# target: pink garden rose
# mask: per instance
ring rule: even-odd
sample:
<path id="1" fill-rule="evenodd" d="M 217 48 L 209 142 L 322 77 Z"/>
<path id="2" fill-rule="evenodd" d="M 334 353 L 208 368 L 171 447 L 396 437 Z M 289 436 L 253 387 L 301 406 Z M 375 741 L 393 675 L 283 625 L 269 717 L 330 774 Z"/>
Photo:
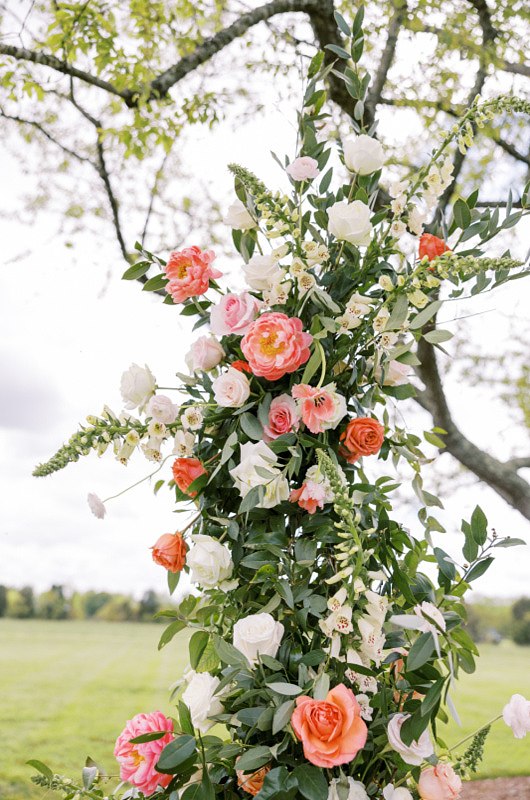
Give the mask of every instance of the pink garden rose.
<path id="1" fill-rule="evenodd" d="M 313 179 L 319 175 L 318 162 L 313 158 L 307 156 L 303 156 L 295 159 L 286 167 L 286 171 L 292 179 L 296 181 L 309 180 Z"/>
<path id="2" fill-rule="evenodd" d="M 192 345 L 185 357 L 186 363 L 191 372 L 200 371 L 208 371 L 213 369 L 222 361 L 225 356 L 225 352 L 220 344 L 217 340 L 210 336 L 205 335 L 198 338 Z"/>
<path id="3" fill-rule="evenodd" d="M 159 786 L 165 788 L 174 776 L 160 773 L 156 771 L 155 767 L 162 751 L 173 738 L 173 722 L 159 711 L 146 714 L 138 714 L 133 719 L 129 720 L 116 742 L 114 754 L 120 766 L 120 777 L 139 789 L 146 795 L 152 794 Z M 131 744 L 130 740 L 142 735 L 166 730 L 166 735 L 159 739 L 141 744 Z"/>
<path id="4" fill-rule="evenodd" d="M 299 425 L 300 417 L 296 403 L 293 398 L 286 394 L 282 394 L 272 400 L 269 410 L 268 423 L 264 428 L 264 441 L 268 442 L 282 435 L 298 429 Z"/>
<path id="5" fill-rule="evenodd" d="M 189 298 L 204 294 L 209 289 L 209 280 L 221 277 L 222 273 L 211 265 L 216 256 L 212 250 L 203 251 L 195 245 L 180 251 L 172 251 L 164 271 L 170 282 L 166 285 L 166 290 L 177 304 Z"/>
<path id="6" fill-rule="evenodd" d="M 314 514 L 318 508 L 322 509 L 326 500 L 326 488 L 322 483 L 318 483 L 312 480 L 306 480 L 299 489 L 291 491 L 289 498 L 291 502 L 297 502 L 299 506 L 307 511 L 311 514 Z"/>
<path id="7" fill-rule="evenodd" d="M 291 718 L 291 725 L 296 736 L 302 741 L 305 758 L 316 766 L 330 768 L 351 762 L 366 743 L 367 735 L 367 727 L 360 714 L 360 707 L 352 691 L 343 684 L 340 684 L 328 692 L 325 700 L 316 700 L 307 696 L 301 696 L 296 699 L 296 707 Z"/>
<path id="8" fill-rule="evenodd" d="M 211 308 L 210 323 L 211 331 L 217 335 L 244 335 L 259 312 L 262 302 L 246 291 L 238 295 L 231 293 L 224 295 L 218 303 Z"/>
<path id="9" fill-rule="evenodd" d="M 317 434 L 329 429 L 336 427 L 347 411 L 344 398 L 335 392 L 334 384 L 321 388 L 315 388 L 305 384 L 299 384 L 292 387 L 292 396 L 298 400 L 303 422 L 312 433 Z"/>
<path id="10" fill-rule="evenodd" d="M 418 790 L 421 800 L 456 800 L 460 798 L 462 787 L 462 782 L 459 776 L 455 772 L 452 766 L 446 763 L 439 763 L 435 766 L 431 766 L 422 771 L 418 784 Z"/>
<path id="11" fill-rule="evenodd" d="M 212 384 L 215 402 L 222 407 L 231 407 L 235 408 L 243 406 L 249 397 L 250 393 L 250 387 L 249 380 L 243 372 L 231 366 L 228 370 L 217 377 Z"/>
<path id="12" fill-rule="evenodd" d="M 312 336 L 303 331 L 302 321 L 298 318 L 291 318 L 281 312 L 267 312 L 251 324 L 241 343 L 241 349 L 248 362 L 253 374 L 271 381 L 278 380 L 286 374 L 294 372 L 303 364 L 307 362 L 310 356 L 309 346 L 312 341 Z"/>

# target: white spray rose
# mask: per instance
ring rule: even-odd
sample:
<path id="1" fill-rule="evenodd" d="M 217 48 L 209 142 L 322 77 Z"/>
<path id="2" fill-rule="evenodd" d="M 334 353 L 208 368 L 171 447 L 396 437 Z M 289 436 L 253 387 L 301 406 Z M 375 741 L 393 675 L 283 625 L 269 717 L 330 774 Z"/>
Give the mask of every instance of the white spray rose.
<path id="1" fill-rule="evenodd" d="M 212 386 L 216 403 L 222 407 L 228 407 L 235 408 L 243 406 L 250 394 L 250 385 L 248 379 L 244 373 L 238 370 L 233 367 L 229 367 L 229 369 L 220 375 L 213 381 Z"/>
<path id="2" fill-rule="evenodd" d="M 383 165 L 385 160 L 383 147 L 379 141 L 362 133 L 361 135 L 350 137 L 344 141 L 344 157 L 346 165 L 350 171 L 354 172 L 360 175 L 368 175 L 380 169 Z"/>
<path id="3" fill-rule="evenodd" d="M 271 288 L 274 284 L 280 281 L 283 276 L 283 272 L 278 265 L 276 260 L 272 256 L 256 254 L 243 267 L 243 271 L 248 285 L 253 289 L 257 291 L 264 291 Z"/>
<path id="4" fill-rule="evenodd" d="M 186 562 L 190 570 L 190 580 L 205 588 L 223 588 L 222 584 L 232 576 L 233 564 L 230 553 L 227 547 L 211 537 L 203 534 L 197 534 L 191 537 L 193 546 L 187 555 Z"/>
<path id="5" fill-rule="evenodd" d="M 177 414 L 177 408 L 173 403 L 169 397 L 162 395 L 154 395 L 148 402 L 146 411 L 147 415 L 152 417 L 156 421 L 167 425 L 175 421 Z"/>
<path id="6" fill-rule="evenodd" d="M 240 463 L 229 471 L 234 481 L 235 485 L 243 498 L 254 486 L 262 485 L 270 480 L 276 473 L 277 455 L 262 441 L 255 443 L 249 442 L 241 445 L 240 452 Z M 271 474 L 269 477 L 261 476 L 256 471 L 257 467 L 268 470 Z"/>
<path id="7" fill-rule="evenodd" d="M 358 200 L 348 203 L 345 199 L 332 205 L 328 210 L 329 223 L 328 226 L 329 232 L 338 239 L 347 241 L 352 244 L 360 246 L 367 245 L 370 243 L 372 228 L 370 221 L 370 217 L 371 213 L 369 207 L 361 201 Z"/>
<path id="8" fill-rule="evenodd" d="M 141 412 L 153 394 L 154 395 L 156 387 L 156 380 L 147 365 L 143 368 L 133 362 L 128 370 L 122 374 L 120 388 L 122 398 L 127 409 L 133 409 L 138 407 Z"/>
<path id="9" fill-rule="evenodd" d="M 207 672 L 198 673 L 194 672 L 182 697 L 183 703 L 188 707 L 193 725 L 202 733 L 205 733 L 216 723 L 209 718 L 223 712 L 223 706 L 221 700 L 215 694 L 220 682 L 219 678 L 213 676 Z"/>
<path id="10" fill-rule="evenodd" d="M 225 356 L 225 352 L 219 342 L 211 336 L 204 335 L 200 337 L 194 342 L 185 357 L 185 361 L 188 367 L 191 372 L 200 371 L 209 371 L 215 368 L 222 360 Z"/>
<path id="11" fill-rule="evenodd" d="M 400 734 L 402 726 L 410 716 L 409 714 L 398 713 L 393 716 L 388 725 L 387 732 L 388 740 L 391 747 L 400 754 L 402 758 L 406 763 L 414 766 L 418 766 L 427 758 L 433 754 L 434 750 L 428 731 L 424 731 L 418 740 L 413 742 L 409 745 L 405 745 L 402 740 Z"/>
<path id="12" fill-rule="evenodd" d="M 514 694 L 510 699 L 509 703 L 504 708 L 502 714 L 504 722 L 511 728 L 516 738 L 520 739 L 525 737 L 526 733 L 530 732 L 530 701 L 526 700 L 521 694 Z"/>
<path id="13" fill-rule="evenodd" d="M 347 800 L 369 800 L 369 797 L 363 784 L 359 781 L 354 780 L 351 776 L 347 778 L 348 784 L 348 789 Z M 332 779 L 329 785 L 328 800 L 340 800 L 341 796 L 337 788 L 337 784 L 341 782 L 340 779 Z"/>
<path id="14" fill-rule="evenodd" d="M 233 229 L 245 231 L 256 227 L 256 223 L 255 221 L 242 201 L 237 198 L 228 208 L 227 212 L 222 221 Z"/>
<path id="15" fill-rule="evenodd" d="M 235 623 L 233 631 L 233 646 L 246 656 L 250 664 L 256 664 L 260 655 L 276 656 L 284 633 L 284 626 L 267 613 L 259 613 L 254 615 L 250 615 L 239 620 Z"/>

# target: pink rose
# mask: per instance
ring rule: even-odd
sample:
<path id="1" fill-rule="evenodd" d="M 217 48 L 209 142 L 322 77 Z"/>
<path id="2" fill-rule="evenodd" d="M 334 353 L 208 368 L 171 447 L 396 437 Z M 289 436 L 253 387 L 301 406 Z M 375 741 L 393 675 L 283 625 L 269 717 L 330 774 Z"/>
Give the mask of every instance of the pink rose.
<path id="1" fill-rule="evenodd" d="M 156 771 L 155 767 L 162 751 L 173 738 L 173 722 L 160 711 L 156 711 L 148 714 L 138 714 L 133 719 L 129 720 L 116 742 L 114 754 L 120 766 L 120 777 L 138 788 L 146 795 L 152 794 L 159 786 L 165 788 L 174 776 L 160 773 Z M 145 734 L 164 731 L 166 735 L 159 739 L 141 744 L 132 744 L 130 740 Z"/>
<path id="2" fill-rule="evenodd" d="M 168 262 L 165 268 L 165 273 L 169 281 L 165 288 L 176 303 L 180 303 L 189 298 L 203 294 L 209 289 L 209 280 L 221 277 L 222 273 L 211 266 L 215 256 L 213 251 L 203 251 L 195 245 L 180 251 L 173 251 L 170 255 Z"/>
<path id="3" fill-rule="evenodd" d="M 307 156 L 303 156 L 295 159 L 286 167 L 286 171 L 293 180 L 298 181 L 309 180 L 313 179 L 319 175 L 318 162 L 314 159 Z"/>
<path id="4" fill-rule="evenodd" d="M 248 379 L 244 373 L 230 366 L 227 371 L 223 373 L 214 380 L 212 386 L 216 403 L 222 407 L 233 407 L 235 408 L 243 406 L 250 394 L 250 385 Z"/>
<path id="5" fill-rule="evenodd" d="M 419 795 L 422 800 L 456 800 L 460 797 L 462 788 L 462 782 L 459 776 L 455 772 L 452 766 L 446 763 L 438 763 L 435 767 L 431 766 L 422 771 L 418 784 Z"/>
<path id="6" fill-rule="evenodd" d="M 186 363 L 191 372 L 200 371 L 209 371 L 216 367 L 222 360 L 225 356 L 225 352 L 220 344 L 217 340 L 210 336 L 205 335 L 196 340 L 192 345 L 185 357 Z"/>
<path id="7" fill-rule="evenodd" d="M 156 395 L 151 397 L 147 405 L 146 412 L 147 416 L 151 416 L 156 421 L 167 425 L 175 421 L 177 413 L 177 409 L 169 397 L 162 395 Z"/>
<path id="8" fill-rule="evenodd" d="M 297 502 L 299 506 L 307 511 L 311 514 L 314 514 L 318 508 L 322 509 L 326 500 L 326 489 L 324 485 L 311 480 L 306 480 L 302 485 L 300 489 L 292 490 L 289 498 L 291 502 Z"/>
<path id="9" fill-rule="evenodd" d="M 302 321 L 298 318 L 290 318 L 285 314 L 278 312 L 269 312 L 264 314 L 251 324 L 241 343 L 241 349 L 248 362 L 253 374 L 271 381 L 278 380 L 286 374 L 294 372 L 303 364 L 307 362 L 310 356 L 309 346 L 312 341 L 312 335 L 303 332 Z"/>
<path id="10" fill-rule="evenodd" d="M 300 417 L 295 401 L 287 394 L 282 394 L 272 400 L 269 410 L 269 416 L 268 425 L 264 426 L 264 441 L 268 442 L 282 435 L 298 429 L 299 425 Z"/>
<path id="11" fill-rule="evenodd" d="M 334 383 L 322 388 L 314 388 L 305 384 L 299 384 L 292 387 L 292 396 L 298 400 L 303 422 L 312 433 L 317 434 L 336 427 L 347 411 L 344 397 L 336 392 Z"/>
<path id="12" fill-rule="evenodd" d="M 257 315 L 263 303 L 246 291 L 238 295 L 230 293 L 223 296 L 219 302 L 211 308 L 210 323 L 212 332 L 218 335 L 225 335 L 232 334 L 241 335 L 245 334 Z"/>

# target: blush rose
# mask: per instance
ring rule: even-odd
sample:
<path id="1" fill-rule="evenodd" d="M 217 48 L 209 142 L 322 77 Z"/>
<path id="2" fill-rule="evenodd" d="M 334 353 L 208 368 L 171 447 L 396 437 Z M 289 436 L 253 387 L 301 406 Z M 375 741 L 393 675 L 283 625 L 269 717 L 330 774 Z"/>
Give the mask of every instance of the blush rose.
<path id="1" fill-rule="evenodd" d="M 210 315 L 210 325 L 212 332 L 218 335 L 244 335 L 256 317 L 263 303 L 246 291 L 239 294 L 229 293 L 223 296 L 217 304 L 212 307 Z"/>
<path id="2" fill-rule="evenodd" d="M 450 764 L 444 763 L 439 763 L 435 766 L 431 766 L 422 771 L 418 784 L 418 790 L 421 800 L 456 800 L 460 798 L 462 787 L 462 781 Z"/>
<path id="3" fill-rule="evenodd" d="M 295 400 L 287 394 L 281 394 L 272 400 L 269 410 L 268 417 L 268 424 L 264 426 L 264 441 L 268 442 L 290 432 L 298 429 L 300 421 L 300 415 Z"/>

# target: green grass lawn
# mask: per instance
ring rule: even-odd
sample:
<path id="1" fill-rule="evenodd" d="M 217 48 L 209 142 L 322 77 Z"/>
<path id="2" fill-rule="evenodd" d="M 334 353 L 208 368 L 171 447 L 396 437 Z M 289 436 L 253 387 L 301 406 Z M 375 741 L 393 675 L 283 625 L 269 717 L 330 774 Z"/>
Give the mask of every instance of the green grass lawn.
<path id="1" fill-rule="evenodd" d="M 0 620 L 0 799 L 5 800 L 29 800 L 45 794 L 30 783 L 31 769 L 24 764 L 31 757 L 47 762 L 57 772 L 78 776 L 86 755 L 93 757 L 111 772 L 116 768 L 112 753 L 115 739 L 127 719 L 140 711 L 160 710 L 170 712 L 168 687 L 180 676 L 187 661 L 187 648 L 183 637 L 177 638 L 160 653 L 155 649 L 162 626 L 119 623 L 53 622 Z M 451 726 L 445 737 L 450 746 L 499 712 L 512 693 L 519 692 L 530 698 L 530 651 L 507 643 L 498 647 L 484 645 L 477 673 L 463 678 L 454 698 L 465 727 Z M 481 776 L 530 774 L 530 738 L 515 741 L 509 729 L 501 722 L 495 726 L 488 742 Z"/>

